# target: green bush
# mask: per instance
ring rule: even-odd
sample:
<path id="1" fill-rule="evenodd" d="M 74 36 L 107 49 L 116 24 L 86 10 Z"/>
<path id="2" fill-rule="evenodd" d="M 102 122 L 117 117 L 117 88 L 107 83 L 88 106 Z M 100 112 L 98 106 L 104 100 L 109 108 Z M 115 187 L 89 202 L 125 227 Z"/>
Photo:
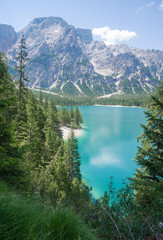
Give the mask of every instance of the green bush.
<path id="1" fill-rule="evenodd" d="M 24 239 L 29 240 L 80 240 L 91 240 L 96 239 L 92 234 L 89 228 L 85 224 L 79 215 L 76 215 L 74 211 L 70 209 L 65 208 L 61 208 L 55 209 L 49 206 L 45 206 L 45 205 L 35 200 L 31 200 L 24 197 L 8 190 L 6 186 L 2 183 L 0 183 L 0 240 L 20 240 Z"/>

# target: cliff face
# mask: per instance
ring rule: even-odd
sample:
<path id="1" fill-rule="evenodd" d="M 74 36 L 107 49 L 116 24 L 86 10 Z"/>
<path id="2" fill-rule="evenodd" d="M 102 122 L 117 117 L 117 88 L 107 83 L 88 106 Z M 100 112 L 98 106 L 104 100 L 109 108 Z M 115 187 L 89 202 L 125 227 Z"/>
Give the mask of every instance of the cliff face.
<path id="1" fill-rule="evenodd" d="M 26 44 L 30 60 L 27 66 L 26 73 L 29 80 L 29 87 L 36 88 L 44 88 L 61 94 L 82 95 L 89 95 L 102 96 L 114 93 L 128 93 L 133 94 L 148 93 L 153 91 L 163 78 L 163 51 L 145 50 L 130 47 L 126 45 L 115 45 L 107 46 L 103 43 L 98 41 L 93 41 L 91 30 L 87 29 L 78 29 L 66 23 L 62 18 L 50 17 L 46 18 L 37 18 L 30 22 L 28 26 L 16 34 L 11 26 L 0 27 L 0 39 L 2 39 L 0 49 L 6 52 L 12 63 L 15 58 L 21 36 L 24 34 L 26 40 Z"/>
<path id="2" fill-rule="evenodd" d="M 147 93 L 153 90 L 153 89 L 163 78 L 163 51 L 155 50 L 146 50 L 135 48 L 133 48 L 123 44 L 119 45 L 114 45 L 106 46 L 103 42 L 93 41 L 88 45 L 84 47 L 84 52 L 89 59 L 93 65 L 96 72 L 104 76 L 111 76 L 114 78 L 117 88 L 123 92 L 136 94 L 145 92 Z"/>
<path id="3" fill-rule="evenodd" d="M 0 24 L 0 51 L 7 52 L 12 46 L 16 41 L 17 37 L 17 36 L 16 32 L 15 32 L 13 27 L 8 25 L 2 24 Z"/>

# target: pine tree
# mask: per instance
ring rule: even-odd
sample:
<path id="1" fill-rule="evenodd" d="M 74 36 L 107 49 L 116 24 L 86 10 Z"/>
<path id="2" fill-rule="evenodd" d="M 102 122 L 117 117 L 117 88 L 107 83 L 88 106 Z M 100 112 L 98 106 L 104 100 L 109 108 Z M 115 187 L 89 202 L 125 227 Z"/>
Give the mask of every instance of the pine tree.
<path id="1" fill-rule="evenodd" d="M 43 157 L 44 153 L 45 137 L 44 129 L 45 117 L 41 108 L 38 104 L 36 99 L 32 93 L 31 92 L 27 105 L 27 129 L 28 133 L 27 138 L 28 149 L 26 154 L 27 158 L 30 162 L 30 165 L 34 164 L 33 165 L 34 167 L 38 167 L 39 165 L 43 165 L 44 163 Z"/>
<path id="2" fill-rule="evenodd" d="M 68 109 L 63 107 L 62 107 L 60 111 L 59 112 L 59 119 L 61 123 L 62 126 L 69 126 L 71 122 L 71 121 Z"/>
<path id="3" fill-rule="evenodd" d="M 74 112 L 74 116 L 75 126 L 78 128 L 80 128 L 80 124 L 83 122 L 81 113 L 80 112 L 77 106 L 76 105 Z"/>
<path id="4" fill-rule="evenodd" d="M 42 175 L 43 175 L 39 182 L 42 184 L 39 184 L 40 191 L 42 194 L 46 194 L 53 204 L 55 202 L 59 202 L 59 204 L 62 200 L 66 200 L 67 202 L 67 198 L 70 192 L 70 189 L 71 183 L 69 182 L 68 175 L 66 167 L 66 164 L 64 156 L 64 144 L 62 141 L 61 145 L 58 150 L 56 155 L 52 158 L 51 162 L 46 166 L 46 170 L 44 171 Z"/>
<path id="5" fill-rule="evenodd" d="M 24 35 L 23 35 L 20 41 L 19 50 L 17 54 L 18 56 L 16 57 L 17 63 L 17 67 L 16 67 L 18 74 L 18 105 L 16 121 L 16 132 L 17 138 L 19 142 L 25 142 L 26 134 L 26 124 L 27 120 L 26 109 L 27 96 L 28 92 L 26 86 L 25 88 L 25 83 L 28 81 L 26 77 L 25 76 L 25 66 L 28 60 L 27 55 L 25 43 Z"/>
<path id="6" fill-rule="evenodd" d="M 43 96 L 41 91 L 40 90 L 39 97 L 39 103 L 42 107 L 43 105 Z"/>
<path id="7" fill-rule="evenodd" d="M 18 73 L 19 77 L 18 84 L 19 93 L 18 108 L 20 112 L 21 110 L 21 104 L 23 100 L 24 100 L 22 95 L 25 94 L 25 89 L 26 91 L 25 84 L 28 81 L 25 75 L 25 66 L 27 62 L 29 59 L 27 57 L 28 55 L 26 51 L 25 40 L 24 35 L 22 35 L 22 37 L 19 43 L 20 43 L 19 48 L 19 52 L 17 53 L 18 57 L 17 55 L 16 59 L 18 63 L 16 68 L 17 68 Z"/>
<path id="8" fill-rule="evenodd" d="M 135 160 L 140 167 L 137 171 L 136 175 L 133 179 L 133 183 L 134 187 L 137 191 L 137 198 L 141 201 L 146 203 L 146 204 L 154 202 L 154 198 L 158 198 L 161 196 L 159 192 L 162 186 L 163 182 L 162 180 L 163 176 L 163 145 L 163 83 L 158 90 L 156 96 L 151 97 L 151 105 L 148 111 L 145 112 L 147 120 L 147 124 L 142 125 L 143 130 L 143 134 L 139 138 L 141 141 L 141 145 L 138 149 Z"/>
<path id="9" fill-rule="evenodd" d="M 48 101 L 48 97 L 46 95 L 45 100 L 43 103 L 43 107 L 45 114 L 47 113 L 48 109 L 48 105 L 49 105 Z"/>
<path id="10" fill-rule="evenodd" d="M 53 102 L 50 102 L 50 105 L 47 112 L 47 116 L 45 128 L 46 143 L 46 156 L 48 161 L 52 160 L 51 159 L 56 153 L 61 143 L 61 139 L 62 135 L 60 128 L 60 123 L 58 119 L 58 112 L 56 107 Z"/>
<path id="11" fill-rule="evenodd" d="M 71 181 L 75 178 L 77 178 L 81 183 L 81 179 L 80 164 L 81 164 L 80 159 L 80 155 L 78 149 L 78 141 L 74 134 L 73 129 L 71 132 L 71 136 L 68 140 L 66 144 L 65 156 L 67 167 L 67 169 L 70 181 Z"/>
<path id="12" fill-rule="evenodd" d="M 66 167 L 66 163 L 64 157 L 64 144 L 62 143 L 55 159 L 53 167 L 55 168 L 53 168 L 54 174 L 53 172 L 54 179 L 56 182 L 58 187 L 58 191 L 61 192 L 63 192 L 68 193 L 69 185 L 68 177 Z"/>
<path id="13" fill-rule="evenodd" d="M 20 166 L 20 159 L 21 155 L 18 148 L 15 143 L 14 128 L 14 122 L 16 106 L 16 90 L 13 83 L 11 78 L 8 72 L 8 67 L 5 60 L 5 56 L 4 55 L 0 53 L 0 176 L 8 180 L 14 176 L 19 176 L 21 171 Z M 12 178 L 12 182 L 14 181 Z"/>
<path id="14" fill-rule="evenodd" d="M 69 114 L 71 121 L 71 126 L 73 126 L 74 122 L 74 111 L 72 106 L 71 105 Z"/>

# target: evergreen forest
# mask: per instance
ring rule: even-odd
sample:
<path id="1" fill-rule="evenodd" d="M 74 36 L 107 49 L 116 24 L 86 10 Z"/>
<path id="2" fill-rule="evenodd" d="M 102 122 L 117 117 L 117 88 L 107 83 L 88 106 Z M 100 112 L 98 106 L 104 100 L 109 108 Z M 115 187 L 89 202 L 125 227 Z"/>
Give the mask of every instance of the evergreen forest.
<path id="1" fill-rule="evenodd" d="M 162 217 L 163 201 L 163 160 L 163 83 L 158 89 L 155 95 L 151 97 L 149 106 L 146 112 L 147 123 L 142 126 L 143 133 L 138 139 L 140 144 L 135 157 L 138 167 L 133 178 L 124 180 L 123 188 L 117 191 L 114 187 L 114 179 L 110 178 L 108 189 L 100 199 L 94 199 L 91 194 L 91 189 L 83 178 L 80 170 L 81 160 L 78 148 L 78 141 L 74 134 L 73 129 L 80 128 L 83 119 L 77 106 L 77 102 L 71 102 L 70 106 L 76 104 L 75 108 L 56 107 L 56 100 L 40 93 L 36 97 L 26 86 L 27 79 L 25 75 L 25 65 L 28 60 L 25 44 L 24 35 L 20 42 L 19 50 L 17 54 L 17 82 L 9 75 L 7 60 L 2 52 L 0 55 L 0 240 L 47 240 L 89 240 L 93 239 L 106 240 L 110 239 L 133 240 L 143 239 L 150 240 L 163 240 L 163 221 Z M 61 126 L 68 126 L 71 130 L 71 135 L 67 141 L 63 141 Z M 59 105 L 63 106 L 64 102 Z"/>

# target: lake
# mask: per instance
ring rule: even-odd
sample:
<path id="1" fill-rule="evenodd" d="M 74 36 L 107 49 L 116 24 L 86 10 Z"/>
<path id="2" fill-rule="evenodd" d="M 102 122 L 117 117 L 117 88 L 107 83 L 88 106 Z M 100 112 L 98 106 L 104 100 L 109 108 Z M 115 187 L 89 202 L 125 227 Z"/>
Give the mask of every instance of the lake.
<path id="1" fill-rule="evenodd" d="M 137 137 L 142 133 L 142 129 L 139 124 L 145 124 L 145 118 L 144 111 L 145 109 L 133 107 L 119 107 L 97 106 L 80 106 L 79 109 L 82 114 L 84 122 L 83 127 L 83 135 L 78 138 L 79 146 L 79 150 L 81 157 L 81 169 L 82 175 L 89 185 L 93 187 L 93 195 L 96 199 L 103 195 L 104 191 L 108 190 L 108 184 L 110 179 L 110 175 L 114 177 L 114 185 L 117 189 L 121 188 L 122 184 L 122 179 L 128 177 L 132 177 L 134 172 L 137 167 L 136 163 L 132 160 L 135 156 L 137 149 L 138 144 L 137 141 Z"/>

